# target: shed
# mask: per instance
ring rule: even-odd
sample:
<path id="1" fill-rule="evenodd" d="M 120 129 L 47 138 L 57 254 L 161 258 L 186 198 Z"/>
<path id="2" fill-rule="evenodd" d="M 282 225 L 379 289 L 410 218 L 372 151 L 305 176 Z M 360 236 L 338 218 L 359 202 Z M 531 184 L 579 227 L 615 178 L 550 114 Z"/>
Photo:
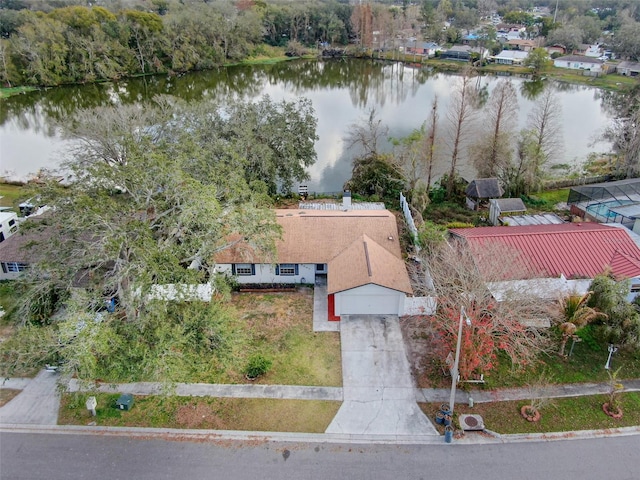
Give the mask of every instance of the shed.
<path id="1" fill-rule="evenodd" d="M 634 77 L 640 75 L 640 62 L 623 61 L 616 66 L 616 70 L 618 74 L 625 76 L 630 76 Z"/>
<path id="2" fill-rule="evenodd" d="M 467 207 L 473 210 L 479 209 L 482 203 L 494 198 L 499 198 L 505 193 L 499 183 L 497 178 L 485 178 L 483 179 L 475 179 L 467 186 L 466 193 L 467 200 L 466 198 Z"/>
<path id="3" fill-rule="evenodd" d="M 507 213 L 520 213 L 526 211 L 526 207 L 521 198 L 507 198 L 505 199 L 489 199 L 490 206 L 489 219 L 493 225 L 498 225 L 500 222 L 500 215 Z"/>

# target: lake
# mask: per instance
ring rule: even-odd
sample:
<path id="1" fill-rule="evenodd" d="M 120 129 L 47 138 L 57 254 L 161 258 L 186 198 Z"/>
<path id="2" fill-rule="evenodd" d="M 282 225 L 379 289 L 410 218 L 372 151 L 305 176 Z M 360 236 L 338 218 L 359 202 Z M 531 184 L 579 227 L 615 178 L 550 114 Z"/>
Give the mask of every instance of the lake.
<path id="1" fill-rule="evenodd" d="M 54 169 L 68 153 L 69 143 L 60 138 L 57 121 L 74 114 L 77 109 L 110 104 L 144 102 L 158 94 L 167 94 L 194 101 L 206 98 L 214 98 L 223 101 L 230 98 L 254 99 L 266 94 L 277 100 L 307 97 L 312 101 L 318 121 L 317 161 L 309 170 L 312 179 L 307 183 L 311 192 L 338 192 L 350 176 L 352 159 L 358 152 L 347 150 L 343 139 L 350 125 L 367 117 L 370 110 L 374 108 L 392 137 L 404 136 L 420 126 L 427 118 L 434 96 L 438 96 L 440 116 L 443 120 L 453 90 L 458 79 L 456 75 L 436 72 L 420 67 L 366 60 L 345 59 L 323 61 L 303 60 L 266 65 L 229 67 L 177 76 L 160 76 L 131 79 L 124 81 L 78 86 L 65 86 L 11 97 L 0 102 L 0 175 L 8 179 L 25 179 L 43 168 Z M 555 164 L 568 164 L 575 168 L 585 161 L 589 152 L 608 152 L 610 145 L 598 139 L 611 118 L 603 108 L 599 90 L 591 87 L 547 82 L 542 88 L 556 88 L 562 113 L 562 148 L 554 160 Z M 511 78 L 518 92 L 519 118 L 515 130 L 525 127 L 527 116 L 534 104 L 531 93 L 537 85 L 523 78 Z M 491 92 L 502 76 L 482 76 L 477 83 L 478 88 Z M 460 174 L 469 180 L 475 176 L 475 171 L 463 156 L 459 163 Z M 447 159 L 443 158 L 433 167 L 436 178 L 448 170 Z M 446 128 L 443 122 L 440 132 Z"/>

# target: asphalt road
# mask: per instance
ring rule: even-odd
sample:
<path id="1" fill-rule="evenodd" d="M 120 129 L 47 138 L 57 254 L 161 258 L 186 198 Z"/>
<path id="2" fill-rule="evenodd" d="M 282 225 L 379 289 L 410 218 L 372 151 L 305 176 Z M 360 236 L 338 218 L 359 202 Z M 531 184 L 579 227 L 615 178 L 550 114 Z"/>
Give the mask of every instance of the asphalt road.
<path id="1" fill-rule="evenodd" d="M 596 439 L 517 443 L 495 445 L 430 445 L 416 446 L 270 443 L 225 441 L 206 443 L 92 435 L 15 433 L 0 433 L 0 479 L 5 480 L 71 480 L 75 479 L 114 480 L 178 479 L 183 480 L 216 479 L 230 480 L 241 479 L 407 479 L 541 480 L 594 479 L 636 480 L 640 478 L 640 436 L 613 437 Z"/>

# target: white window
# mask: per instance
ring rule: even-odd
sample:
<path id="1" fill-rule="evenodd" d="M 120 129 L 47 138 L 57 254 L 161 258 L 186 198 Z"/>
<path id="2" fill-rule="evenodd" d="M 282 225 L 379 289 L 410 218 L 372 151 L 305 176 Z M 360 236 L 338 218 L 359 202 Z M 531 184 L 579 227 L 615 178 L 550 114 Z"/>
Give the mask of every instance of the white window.
<path id="1" fill-rule="evenodd" d="M 276 275 L 287 276 L 293 276 L 298 274 L 298 268 L 297 264 L 281 264 L 276 267 Z"/>
<path id="2" fill-rule="evenodd" d="M 28 267 L 29 266 L 25 263 L 13 262 L 6 262 L 6 268 L 7 272 L 21 272 L 27 269 Z"/>
<path id="3" fill-rule="evenodd" d="M 233 270 L 234 270 L 233 274 L 240 276 L 250 276 L 255 275 L 255 265 L 253 264 L 235 264 Z"/>

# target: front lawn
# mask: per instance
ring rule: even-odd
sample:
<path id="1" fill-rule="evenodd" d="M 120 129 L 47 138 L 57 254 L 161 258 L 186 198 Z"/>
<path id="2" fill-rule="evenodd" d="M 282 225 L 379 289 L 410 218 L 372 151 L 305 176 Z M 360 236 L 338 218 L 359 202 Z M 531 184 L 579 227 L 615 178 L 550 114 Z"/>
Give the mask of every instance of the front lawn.
<path id="1" fill-rule="evenodd" d="M 607 382 L 609 378 L 604 367 L 608 354 L 607 347 L 591 336 L 587 327 L 583 335 L 585 340 L 576 344 L 570 357 L 561 357 L 554 353 L 540 356 L 538 364 L 519 370 L 514 369 L 506 355 L 499 355 L 496 361 L 496 367 L 484 375 L 485 384 L 480 386 L 464 384 L 463 388 L 477 388 L 490 389 L 520 387 L 535 382 L 542 376 L 548 379 L 549 383 L 558 384 Z M 428 353 L 434 351 L 433 345 L 436 340 L 436 335 L 429 322 L 418 317 L 407 317 L 400 320 L 403 336 L 417 386 L 421 388 L 449 388 L 451 379 L 445 372 L 445 359 Z M 618 379 L 640 378 L 640 352 L 621 351 L 613 354 L 611 366 L 614 371 L 620 368 Z M 566 349 L 567 354 L 571 347 L 571 340 Z M 559 348 L 559 339 L 554 347 Z"/>
<path id="2" fill-rule="evenodd" d="M 119 394 L 94 394 L 97 400 L 96 417 L 92 417 L 84 405 L 89 394 L 63 394 L 59 413 L 58 424 L 67 425 L 86 425 L 94 421 L 99 426 L 170 428 L 293 432 L 323 433 L 337 412 L 341 403 L 333 401 L 228 398 L 157 396 L 135 396 L 132 408 L 128 411 L 119 410 L 114 406 Z"/>
<path id="3" fill-rule="evenodd" d="M 302 289 L 297 292 L 269 293 L 239 293 L 233 295 L 232 302 L 239 314 L 239 320 L 248 336 L 245 349 L 249 352 L 261 353 L 273 361 L 273 366 L 264 377 L 259 377 L 256 383 L 328 386 L 342 386 L 340 338 L 338 332 L 313 332 L 313 295 L 311 289 Z M 242 372 L 236 372 L 230 377 L 233 383 L 246 381 Z"/>
<path id="4" fill-rule="evenodd" d="M 457 416 L 461 414 L 478 414 L 482 416 L 487 429 L 503 434 L 556 432 L 567 431 L 616 428 L 640 425 L 640 392 L 630 392 L 621 395 L 620 400 L 624 414 L 621 419 L 614 419 L 606 415 L 602 409 L 602 404 L 607 401 L 607 395 L 600 395 L 557 399 L 553 399 L 549 405 L 540 409 L 542 419 L 538 422 L 529 422 L 520 415 L 520 408 L 529 402 L 525 400 L 521 401 L 497 402 L 477 404 L 472 408 L 465 404 L 456 404 L 455 409 L 455 426 L 459 427 Z M 433 420 L 441 404 L 421 403 L 420 407 L 427 416 Z M 445 433 L 443 427 L 436 425 L 441 433 Z"/>

